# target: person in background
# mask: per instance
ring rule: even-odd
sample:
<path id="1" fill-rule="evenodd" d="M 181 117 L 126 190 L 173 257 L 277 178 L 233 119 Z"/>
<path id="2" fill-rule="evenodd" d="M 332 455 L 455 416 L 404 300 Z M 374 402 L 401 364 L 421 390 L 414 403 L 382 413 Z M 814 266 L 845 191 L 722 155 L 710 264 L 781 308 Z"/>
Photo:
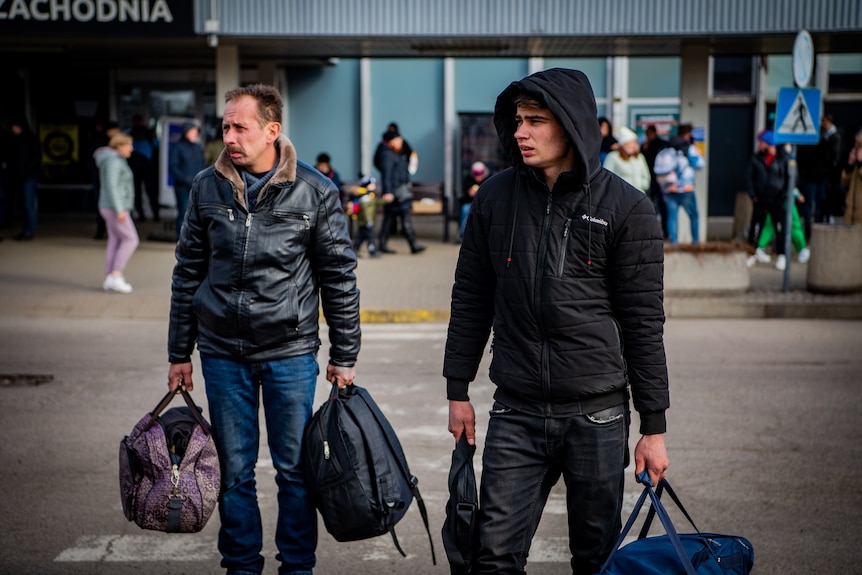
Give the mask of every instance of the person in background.
<path id="1" fill-rule="evenodd" d="M 841 136 L 832 120 L 832 116 L 827 114 L 821 118 L 819 142 L 815 145 L 803 145 L 797 147 L 797 160 L 800 192 L 806 201 L 798 206 L 804 225 L 806 240 L 810 239 L 812 222 L 819 223 L 829 222 L 831 207 L 828 200 L 831 196 L 831 188 L 838 183 L 834 175 L 840 163 Z"/>
<path id="2" fill-rule="evenodd" d="M 553 485 L 565 479 L 571 574 L 594 575 L 611 552 L 621 528 L 625 470 L 629 462 L 630 392 L 640 417 L 641 437 L 634 450 L 634 473 L 648 472 L 654 485 L 666 475 L 669 462 L 664 440 L 669 402 L 667 369 L 663 340 L 663 243 L 652 205 L 648 197 L 599 165 L 600 136 L 592 87 L 583 72 L 556 68 L 539 72 L 508 86 L 497 98 L 493 122 L 512 167 L 495 174 L 482 185 L 473 201 L 457 263 L 443 369 L 449 403 L 449 431 L 457 442 L 464 433 L 471 445 L 476 441 L 476 416 L 467 391 L 486 353 L 489 336 L 493 332 L 490 377 L 495 385 L 494 402 L 484 440 L 475 574 L 513 575 L 524 573 L 532 541 Z"/>
<path id="3" fill-rule="evenodd" d="M 110 140 L 108 146 L 100 148 L 94 153 L 94 158 L 99 170 L 100 189 L 99 194 L 99 211 L 106 224 L 108 238 L 105 265 L 106 276 L 102 286 L 104 291 L 120 293 L 130 293 L 134 290 L 124 277 L 125 267 L 139 244 L 139 237 L 131 213 L 135 202 L 134 176 L 128 160 L 133 150 L 133 139 L 124 133 L 117 133 Z"/>
<path id="4" fill-rule="evenodd" d="M 24 214 L 23 230 L 13 238 L 18 241 L 29 241 L 34 239 L 36 231 L 38 216 L 38 181 L 41 170 L 41 147 L 37 136 L 30 129 L 27 121 L 23 116 L 12 120 L 10 124 L 11 134 L 9 160 L 9 174 L 12 187 L 23 200 Z"/>
<path id="5" fill-rule="evenodd" d="M 368 253 L 371 258 L 380 257 L 381 253 L 377 248 L 375 240 L 375 224 L 378 207 L 384 203 L 377 196 L 377 180 L 373 177 L 367 176 L 360 179 L 351 203 L 354 208 L 350 216 L 356 220 L 357 228 L 356 236 L 353 243 L 353 249 L 358 255 L 362 244 L 367 242 Z"/>
<path id="6" fill-rule="evenodd" d="M 662 188 L 668 213 L 667 224 L 669 241 L 673 244 L 678 244 L 678 214 L 680 207 L 684 209 L 690 220 L 692 243 L 699 243 L 699 219 L 695 189 L 696 178 L 695 171 L 703 168 L 705 163 L 700 151 L 694 143 L 692 134 L 693 126 L 689 124 L 681 124 L 678 129 L 677 136 L 670 141 L 668 146 L 657 155 L 654 170 L 658 181 Z"/>
<path id="7" fill-rule="evenodd" d="M 645 140 L 641 146 L 641 151 L 647 163 L 651 177 L 650 192 L 649 194 L 655 208 L 656 213 L 660 216 L 663 236 L 666 240 L 668 236 L 667 229 L 667 209 L 661 189 L 654 172 L 655 160 L 659 152 L 667 146 L 667 142 L 663 139 L 659 137 L 657 129 L 655 125 L 650 124 L 646 127 L 645 134 Z"/>
<path id="8" fill-rule="evenodd" d="M 318 515 L 309 497 L 301 465 L 302 435 L 311 416 L 319 367 L 320 325 L 329 326 L 329 359 L 325 379 L 342 389 L 353 382 L 360 345 L 359 295 L 355 274 L 356 260 L 347 231 L 347 225 L 335 185 L 309 165 L 297 160 L 297 151 L 281 130 L 283 103 L 279 91 L 270 85 L 253 84 L 226 92 L 223 126 L 225 149 L 214 166 L 205 169 L 192 185 L 187 216 L 176 249 L 168 338 L 168 389 L 194 389 L 191 356 L 197 344 L 221 471 L 219 550 L 228 575 L 258 575 L 264 571 L 262 516 L 256 490 L 256 470 L 260 445 L 260 406 L 262 397 L 271 463 L 275 469 L 276 499 L 266 504 L 278 506 L 277 523 L 274 531 L 280 575 L 311 575 L 316 559 Z"/>
<path id="9" fill-rule="evenodd" d="M 784 270 L 786 266 L 784 235 L 786 231 L 785 218 L 785 203 L 789 174 L 789 159 L 782 146 L 776 148 L 773 131 L 763 130 L 757 135 L 758 149 L 752 158 L 746 173 L 747 190 L 755 207 L 748 239 L 758 236 L 754 228 L 761 232 L 765 222 L 766 215 L 769 214 L 776 231 L 775 251 L 777 255 L 775 267 L 780 270 Z M 771 259 L 760 246 L 759 242 L 754 256 L 758 261 L 769 262 Z M 755 221 L 755 217 L 759 217 L 759 221 Z"/>
<path id="10" fill-rule="evenodd" d="M 342 182 L 338 173 L 331 164 L 331 158 L 329 154 L 325 152 L 321 152 L 316 158 L 315 169 L 331 180 L 339 190 L 340 200 L 345 210 L 349 201 L 349 197 L 342 188 Z"/>
<path id="11" fill-rule="evenodd" d="M 384 254 L 396 252 L 388 247 L 388 241 L 395 228 L 396 220 L 400 218 L 402 234 L 408 242 L 412 254 L 419 254 L 427 248 L 417 242 L 411 216 L 413 195 L 410 186 L 410 178 L 407 166 L 408 158 L 402 153 L 403 139 L 397 132 L 388 131 L 383 134 L 384 148 L 381 152 L 380 162 L 381 168 L 381 176 L 380 180 L 382 197 L 385 203 L 383 220 L 379 234 L 379 249 Z"/>
<path id="12" fill-rule="evenodd" d="M 178 238 L 185 217 L 191 186 L 196 175 L 206 167 L 202 148 L 198 143 L 200 131 L 198 124 L 192 120 L 183 124 L 181 130 L 181 138 L 170 147 L 169 158 L 169 173 L 173 179 L 173 184 L 176 200 L 176 233 Z"/>
<path id="13" fill-rule="evenodd" d="M 753 267 L 757 261 L 767 263 L 771 260 L 764 250 L 771 245 L 776 235 L 776 229 L 771 214 L 767 213 L 759 237 L 755 254 L 749 257 L 747 261 L 748 267 Z M 795 202 L 792 206 L 791 240 L 792 246 L 796 250 L 799 264 L 803 264 L 808 262 L 810 258 L 810 252 L 805 239 L 803 226 Z M 798 203 L 804 203 L 803 199 L 797 187 L 794 191 L 794 197 Z M 786 265 L 786 261 L 784 266 L 780 266 L 776 269 L 783 270 Z"/>
<path id="14" fill-rule="evenodd" d="M 635 133 L 627 127 L 622 127 L 616 132 L 615 137 L 618 143 L 618 147 L 607 155 L 603 163 L 603 167 L 621 177 L 634 187 L 645 193 L 649 193 L 650 183 L 650 172 L 644 156 L 640 152 L 640 147 Z"/>
<path id="15" fill-rule="evenodd" d="M 121 132 L 118 122 L 113 121 L 109 121 L 104 123 L 97 122 L 94 128 L 94 133 L 89 161 L 89 168 L 91 173 L 92 187 L 92 198 L 94 203 L 96 215 L 96 230 L 93 236 L 94 240 L 101 240 L 105 239 L 107 231 L 105 221 L 99 212 L 99 193 L 100 187 L 99 170 L 95 162 L 94 155 L 95 151 L 103 147 L 107 147 L 110 140 L 113 136 Z"/>
<path id="16" fill-rule="evenodd" d="M 600 159 L 600 163 L 603 163 L 607 155 L 618 147 L 618 143 L 613 135 L 613 128 L 609 119 L 605 117 L 599 117 L 598 121 L 602 137 L 599 157 Z"/>
<path id="17" fill-rule="evenodd" d="M 408 172 L 411 176 L 415 175 L 418 169 L 418 154 L 407 141 L 402 135 L 403 144 L 400 153 L 407 159 L 408 165 Z M 401 133 L 398 124 L 395 122 L 390 122 L 386 130 L 400 135 Z"/>
<path id="18" fill-rule="evenodd" d="M 204 145 L 204 157 L 206 166 L 213 166 L 224 148 L 224 144 L 222 134 L 222 119 L 218 118 L 216 121 L 216 126 L 213 132 L 212 138 Z"/>
<path id="19" fill-rule="evenodd" d="M 458 242 L 463 237 L 464 229 L 473 199 L 481 184 L 490 174 L 490 170 L 484 162 L 476 161 L 471 166 L 469 175 L 464 179 L 462 193 L 460 203 L 459 233 Z"/>
<path id="20" fill-rule="evenodd" d="M 862 224 L 862 130 L 855 134 L 854 144 L 848 155 L 847 161 L 842 170 L 842 184 L 846 187 L 847 191 L 845 201 L 845 208 L 843 220 L 845 224 Z"/>
<path id="21" fill-rule="evenodd" d="M 134 176 L 135 198 L 135 209 L 136 217 L 142 221 L 146 220 L 143 204 L 143 197 L 145 192 L 154 222 L 160 221 L 160 206 L 157 182 L 151 178 L 155 135 L 147 126 L 142 114 L 135 114 L 132 119 L 132 127 L 130 132 L 133 142 L 133 151 L 129 161 Z"/>

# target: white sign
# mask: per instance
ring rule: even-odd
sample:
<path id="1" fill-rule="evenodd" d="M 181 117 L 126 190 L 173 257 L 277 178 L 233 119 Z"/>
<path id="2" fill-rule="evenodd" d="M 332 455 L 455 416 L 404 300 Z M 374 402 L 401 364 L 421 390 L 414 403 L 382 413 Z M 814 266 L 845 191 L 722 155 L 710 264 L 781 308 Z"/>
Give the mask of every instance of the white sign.
<path id="1" fill-rule="evenodd" d="M 807 31 L 803 30 L 797 34 L 794 44 L 792 55 L 792 65 L 794 81 L 798 87 L 803 88 L 808 86 L 811 80 L 814 62 L 814 54 L 813 41 L 811 36 Z"/>

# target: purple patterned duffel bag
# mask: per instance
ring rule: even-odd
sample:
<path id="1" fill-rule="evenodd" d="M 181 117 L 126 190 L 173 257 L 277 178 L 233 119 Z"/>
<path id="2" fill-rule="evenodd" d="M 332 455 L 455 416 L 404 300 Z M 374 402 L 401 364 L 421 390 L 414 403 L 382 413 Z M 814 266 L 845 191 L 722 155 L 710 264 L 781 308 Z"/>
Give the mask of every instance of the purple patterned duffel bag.
<path id="1" fill-rule="evenodd" d="M 135 522 L 140 528 L 172 533 L 191 533 L 200 531 L 205 526 L 217 503 L 220 486 L 219 461 L 209 425 L 185 389 L 180 388 L 180 393 L 169 392 L 153 411 L 145 415 L 121 442 L 119 452 L 119 477 L 122 506 L 127 520 Z M 174 408 L 162 413 L 174 396 L 181 393 L 187 406 Z"/>

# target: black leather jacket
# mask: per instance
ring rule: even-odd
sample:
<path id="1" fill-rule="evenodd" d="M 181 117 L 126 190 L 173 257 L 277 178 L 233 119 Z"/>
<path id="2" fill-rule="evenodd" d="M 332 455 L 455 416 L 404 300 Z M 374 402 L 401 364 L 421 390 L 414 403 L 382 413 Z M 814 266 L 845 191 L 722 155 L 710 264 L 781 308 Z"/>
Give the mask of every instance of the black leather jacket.
<path id="1" fill-rule="evenodd" d="M 267 361 L 319 350 L 319 308 L 321 304 L 329 329 L 332 365 L 354 366 L 360 347 L 359 296 L 354 270 L 356 263 L 338 193 L 332 182 L 306 164 L 297 161 L 294 147 L 283 134 L 276 142 L 280 154 L 276 172 L 260 193 L 254 211 L 247 212 L 242 179 L 225 151 L 214 166 L 199 173 L 193 182 L 186 218 L 176 250 L 177 261 L 173 274 L 168 350 L 170 363 L 188 362 L 196 341 L 200 352 L 241 361 Z"/>

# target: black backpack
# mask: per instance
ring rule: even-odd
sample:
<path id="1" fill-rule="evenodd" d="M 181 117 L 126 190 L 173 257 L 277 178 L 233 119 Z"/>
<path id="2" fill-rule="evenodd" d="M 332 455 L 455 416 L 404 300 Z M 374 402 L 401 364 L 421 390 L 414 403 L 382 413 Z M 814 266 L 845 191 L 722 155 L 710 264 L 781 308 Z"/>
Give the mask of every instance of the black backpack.
<path id="1" fill-rule="evenodd" d="M 432 562 L 437 565 L 425 506 L 417 486 L 418 480 L 410 472 L 400 443 L 391 426 L 365 388 L 352 385 L 340 390 L 334 384 L 330 397 L 313 416 L 306 427 L 303 440 L 303 453 L 306 481 L 311 499 L 323 518 L 326 530 L 339 542 L 363 540 L 390 532 L 397 551 L 406 556 L 397 539 L 394 527 L 406 512 L 412 500 L 416 499 L 430 541 Z"/>

